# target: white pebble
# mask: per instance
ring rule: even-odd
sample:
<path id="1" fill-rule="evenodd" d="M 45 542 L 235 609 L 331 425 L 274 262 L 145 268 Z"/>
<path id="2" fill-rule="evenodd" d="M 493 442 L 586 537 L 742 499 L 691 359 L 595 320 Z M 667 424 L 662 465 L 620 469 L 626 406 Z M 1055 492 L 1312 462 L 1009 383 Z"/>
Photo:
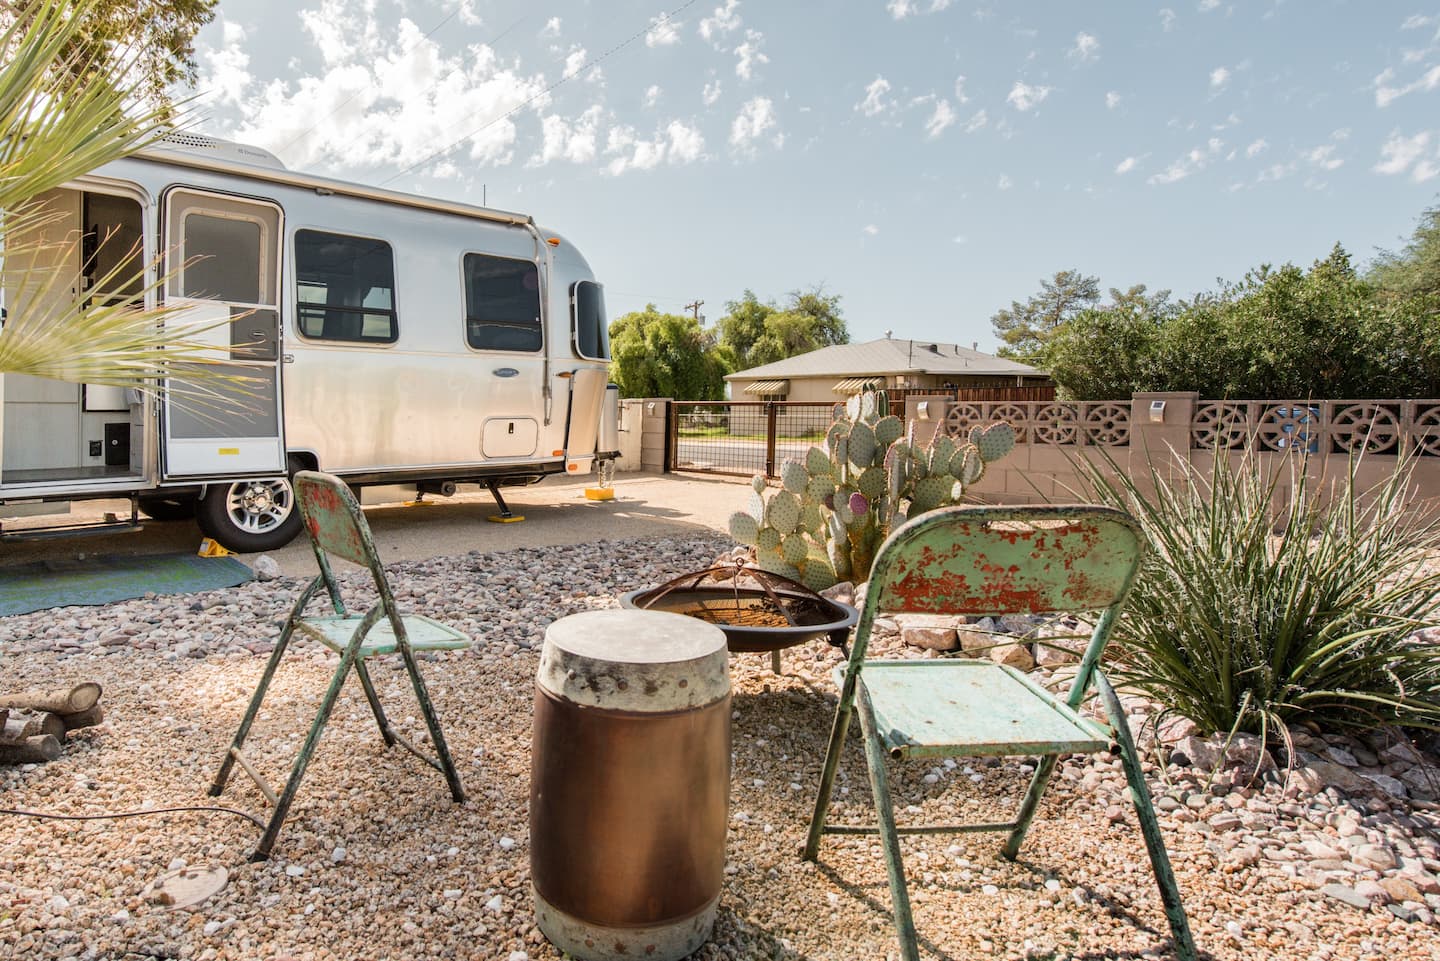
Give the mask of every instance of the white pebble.
<path id="1" fill-rule="evenodd" d="M 347 851 L 344 846 L 337 846 L 332 852 L 330 857 L 333 863 L 341 863 L 346 859 Z"/>
<path id="2" fill-rule="evenodd" d="M 286 866 L 285 871 L 286 875 L 290 877 L 299 877 L 304 875 L 305 871 L 304 867 L 294 864 Z"/>
<path id="3" fill-rule="evenodd" d="M 500 848 L 507 851 L 512 850 L 516 845 L 515 840 L 507 836 L 502 836 L 498 842 Z"/>
<path id="4" fill-rule="evenodd" d="M 529 955 L 524 951 L 517 950 L 510 953 L 508 957 L 508 961 L 529 961 Z"/>
<path id="5" fill-rule="evenodd" d="M 504 902 L 502 896 L 498 894 L 486 902 L 485 907 L 487 910 L 498 913 L 502 910 Z"/>
<path id="6" fill-rule="evenodd" d="M 448 899 L 453 900 L 459 899 L 463 895 L 463 891 L 460 889 L 445 889 L 443 892 L 443 896 Z"/>
<path id="7" fill-rule="evenodd" d="M 987 895 L 995 895 L 999 893 L 999 889 L 998 886 L 991 884 L 982 885 L 981 891 Z"/>

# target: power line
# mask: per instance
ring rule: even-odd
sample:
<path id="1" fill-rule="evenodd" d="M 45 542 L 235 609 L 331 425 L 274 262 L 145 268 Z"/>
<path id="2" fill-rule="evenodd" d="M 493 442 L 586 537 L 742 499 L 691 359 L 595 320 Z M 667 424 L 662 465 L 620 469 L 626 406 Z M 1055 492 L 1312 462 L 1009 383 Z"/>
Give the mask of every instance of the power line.
<path id="1" fill-rule="evenodd" d="M 548 95 L 560 86 L 588 72 L 647 33 L 656 26 L 665 23 L 695 3 L 699 0 L 688 0 L 680 6 L 660 17 L 598 57 L 588 61 L 572 73 L 562 74 L 561 78 L 508 111 L 492 119 L 381 182 L 381 187 L 417 169 L 427 165 L 459 145 L 494 125 L 506 119 L 538 100 Z"/>
<path id="2" fill-rule="evenodd" d="M 315 131 L 321 123 L 333 116 L 355 99 L 363 91 L 357 90 L 317 120 L 309 127 L 276 149 L 276 153 L 282 152 Z M 418 48 L 420 44 L 431 37 L 442 27 L 457 15 L 464 6 L 461 4 L 403 53 L 402 59 Z M 529 17 L 521 16 L 502 32 L 490 40 L 486 45 L 492 47 L 506 36 Z"/>

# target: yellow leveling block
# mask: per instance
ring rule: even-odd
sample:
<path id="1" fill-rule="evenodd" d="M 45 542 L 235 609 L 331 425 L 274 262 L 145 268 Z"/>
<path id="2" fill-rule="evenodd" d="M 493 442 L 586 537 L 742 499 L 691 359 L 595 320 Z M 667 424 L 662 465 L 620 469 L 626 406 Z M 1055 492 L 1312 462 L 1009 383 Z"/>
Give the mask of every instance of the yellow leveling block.
<path id="1" fill-rule="evenodd" d="M 586 498 L 593 501 L 607 501 L 615 499 L 614 488 L 586 488 L 584 493 Z"/>
<path id="2" fill-rule="evenodd" d="M 217 557 L 232 556 L 234 553 L 210 538 L 205 538 L 201 541 L 196 555 L 203 557 Z"/>
<path id="3" fill-rule="evenodd" d="M 501 516 L 503 515 L 489 515 L 487 518 L 488 521 L 498 523 L 513 523 L 525 521 L 524 515 Z"/>

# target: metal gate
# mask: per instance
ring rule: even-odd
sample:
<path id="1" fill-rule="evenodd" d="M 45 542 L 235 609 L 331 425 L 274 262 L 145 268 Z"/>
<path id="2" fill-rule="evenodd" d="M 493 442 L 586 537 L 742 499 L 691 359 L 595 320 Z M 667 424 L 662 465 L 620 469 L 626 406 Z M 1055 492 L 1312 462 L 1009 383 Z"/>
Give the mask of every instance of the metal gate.
<path id="1" fill-rule="evenodd" d="M 781 465 L 788 459 L 803 459 L 809 446 L 822 445 L 833 416 L 836 404 L 807 402 L 685 402 L 669 403 L 667 469 L 675 471 L 726 474 L 778 476 Z"/>

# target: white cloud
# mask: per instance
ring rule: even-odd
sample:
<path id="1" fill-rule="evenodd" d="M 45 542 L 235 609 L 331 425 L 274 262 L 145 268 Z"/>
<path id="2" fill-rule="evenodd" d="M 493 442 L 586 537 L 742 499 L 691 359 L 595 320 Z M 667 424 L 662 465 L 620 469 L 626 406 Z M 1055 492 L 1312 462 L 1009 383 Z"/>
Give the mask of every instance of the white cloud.
<path id="1" fill-rule="evenodd" d="M 1269 145 L 1264 138 L 1259 138 L 1249 144 L 1245 149 L 1245 155 L 1247 159 L 1252 159 L 1267 149 Z"/>
<path id="2" fill-rule="evenodd" d="M 699 32 L 703 39 L 719 45 L 719 37 L 737 30 L 741 24 L 741 19 L 737 12 L 740 0 L 726 0 L 723 6 L 719 6 L 715 8 L 712 16 L 701 20 L 699 24 Z"/>
<path id="3" fill-rule="evenodd" d="M 1211 71 L 1209 77 L 1209 83 L 1211 88 L 1217 90 L 1224 88 L 1227 85 L 1231 75 L 1230 70 L 1224 66 L 1220 66 Z"/>
<path id="4" fill-rule="evenodd" d="M 473 26 L 478 26 L 484 23 L 483 18 L 474 11 L 475 0 L 461 0 L 458 10 L 461 22 L 466 25 Z"/>
<path id="5" fill-rule="evenodd" d="M 1159 12 L 1162 28 L 1165 32 L 1169 32 L 1173 30 L 1177 16 L 1174 10 L 1170 8 L 1162 8 Z"/>
<path id="6" fill-rule="evenodd" d="M 320 68 L 259 84 L 238 74 L 232 61 L 225 72 L 209 71 L 210 78 L 227 78 L 227 94 L 243 79 L 243 91 L 236 90 L 234 120 L 217 122 L 220 135 L 262 146 L 281 154 L 289 165 L 336 173 L 360 169 L 405 168 L 431 159 L 436 150 L 468 134 L 446 161 L 428 169 L 437 176 L 463 176 L 480 166 L 510 163 L 519 133 L 510 114 L 529 102 L 540 100 L 550 82 L 542 72 L 526 77 L 512 58 L 502 62 L 491 47 L 477 42 L 449 56 L 408 18 L 381 24 L 367 0 L 320 0 L 317 7 L 300 13 L 301 30 L 296 40 L 320 54 Z"/>
<path id="7" fill-rule="evenodd" d="M 909 0 L 888 0 L 886 8 L 894 20 L 902 20 L 909 16 L 916 14 L 918 11 L 915 5 Z"/>
<path id="8" fill-rule="evenodd" d="M 876 79 L 867 86 L 865 98 L 853 108 L 870 118 L 892 110 L 897 106 L 894 101 L 885 97 L 891 88 L 890 83 L 882 76 L 877 75 Z"/>
<path id="9" fill-rule="evenodd" d="M 680 41 L 679 29 L 683 26 L 683 22 L 669 19 L 667 14 L 661 14 L 652 19 L 650 27 L 645 36 L 646 45 L 650 48 L 673 45 Z"/>
<path id="10" fill-rule="evenodd" d="M 1177 182 L 1205 168 L 1222 154 L 1225 144 L 1222 139 L 1211 137 L 1204 145 L 1192 149 L 1164 170 L 1147 178 L 1147 183 L 1153 185 L 1163 185 Z"/>
<path id="11" fill-rule="evenodd" d="M 711 106 L 718 101 L 722 92 L 722 86 L 719 80 L 715 80 L 706 84 L 703 89 L 702 94 L 702 102 L 707 106 Z"/>
<path id="12" fill-rule="evenodd" d="M 1012 185 L 1011 179 L 1007 175 L 1003 174 L 998 178 L 997 184 L 997 188 L 1002 191 L 1010 189 Z"/>
<path id="13" fill-rule="evenodd" d="M 984 127 L 988 124 L 988 118 L 986 110 L 982 108 L 975 113 L 966 123 L 962 130 L 966 133 L 972 133 Z"/>
<path id="14" fill-rule="evenodd" d="M 1114 110 L 1122 101 L 1122 95 L 1117 92 L 1112 90 L 1107 92 L 1105 96 L 1105 104 L 1107 109 Z"/>
<path id="15" fill-rule="evenodd" d="M 940 99 L 936 102 L 934 110 L 925 125 L 927 136 L 932 139 L 936 138 L 947 128 L 954 124 L 956 120 L 956 115 L 947 99 Z"/>
<path id="16" fill-rule="evenodd" d="M 1198 10 L 1203 13 L 1207 13 L 1216 9 L 1220 6 L 1220 0 L 1199 0 L 1198 6 Z"/>
<path id="17" fill-rule="evenodd" d="M 1429 69 L 1423 76 L 1408 84 L 1401 86 L 1390 86 L 1395 76 L 1393 68 L 1387 68 L 1374 79 L 1376 105 L 1382 108 L 1389 106 L 1394 100 L 1420 90 L 1431 91 L 1440 86 L 1440 64 Z"/>
<path id="18" fill-rule="evenodd" d="M 1068 56 L 1081 62 L 1088 62 L 1099 58 L 1100 43 L 1095 36 L 1083 31 L 1076 35 L 1074 46 L 1069 51 Z"/>
<path id="19" fill-rule="evenodd" d="M 740 152 L 753 151 L 755 142 L 763 135 L 778 128 L 778 122 L 775 117 L 773 103 L 768 97 L 758 96 L 745 103 L 732 122 L 730 140 L 730 145 Z M 777 135 L 776 140 L 777 147 L 783 142 L 783 135 Z"/>
<path id="20" fill-rule="evenodd" d="M 566 56 L 562 76 L 568 79 L 579 75 L 585 69 L 589 59 L 587 50 L 582 46 L 574 45 Z M 598 81 L 602 76 L 602 72 L 597 68 L 588 72 L 587 77 L 590 81 Z"/>
<path id="21" fill-rule="evenodd" d="M 558 37 L 561 29 L 562 22 L 560 17 L 556 16 L 549 18 L 544 28 L 542 27 L 541 36 Z"/>
<path id="22" fill-rule="evenodd" d="M 1133 156 L 1128 156 L 1116 165 L 1114 172 L 1121 175 L 1125 174 L 1133 170 L 1138 165 L 1138 159 Z"/>
<path id="23" fill-rule="evenodd" d="M 1387 175 L 1397 175 L 1409 172 L 1414 182 L 1425 182 L 1440 173 L 1440 150 L 1431 149 L 1433 143 L 1438 143 L 1431 131 L 1423 131 L 1411 137 L 1405 137 L 1395 132 L 1381 147 L 1381 159 L 1371 168 L 1375 172 Z"/>
<path id="24" fill-rule="evenodd" d="M 1326 144 L 1313 148 L 1305 153 L 1305 159 L 1311 164 L 1324 170 L 1334 170 L 1343 165 L 1344 160 L 1334 156 L 1336 144 Z"/>
<path id="25" fill-rule="evenodd" d="M 862 228 L 862 232 L 870 236 L 876 236 L 880 232 L 878 226 L 874 224 L 867 224 Z"/>
<path id="26" fill-rule="evenodd" d="M 252 79 L 249 69 L 249 57 L 243 47 L 248 34 L 241 25 L 222 19 L 222 47 L 217 49 L 202 48 L 197 58 L 203 67 L 200 79 L 200 89 L 216 102 L 242 106 L 242 99 Z"/>
<path id="27" fill-rule="evenodd" d="M 557 160 L 564 160 L 574 163 L 591 163 L 596 157 L 596 135 L 602 109 L 599 105 L 594 105 L 572 121 L 553 114 L 542 117 L 542 145 L 539 153 L 528 162 L 528 166 L 541 166 Z"/>
<path id="28" fill-rule="evenodd" d="M 758 31 L 747 29 L 745 41 L 734 48 L 734 52 L 737 57 L 735 72 L 741 79 L 747 81 L 752 79 L 755 67 L 760 64 L 769 63 L 769 58 L 759 49 L 764 39 L 763 34 Z"/>
<path id="29" fill-rule="evenodd" d="M 1053 88 L 1049 86 L 1027 84 L 1017 80 L 1006 98 L 1007 102 L 1022 112 L 1027 112 L 1037 106 L 1047 98 Z"/>
<path id="30" fill-rule="evenodd" d="M 655 106 L 659 101 L 663 93 L 661 88 L 657 85 L 651 85 L 646 90 L 642 99 L 642 103 L 645 108 L 650 108 Z"/>
<path id="31" fill-rule="evenodd" d="M 1401 30 L 1408 30 L 1417 29 L 1429 26 L 1436 23 L 1436 18 L 1418 14 L 1414 14 L 1407 18 L 1401 25 Z"/>
<path id="32" fill-rule="evenodd" d="M 952 240 L 953 243 L 961 245 L 968 243 L 968 236 L 961 234 L 955 236 Z"/>
<path id="33" fill-rule="evenodd" d="M 698 129 L 678 120 L 672 120 L 651 139 L 640 139 L 629 125 L 612 128 L 608 136 L 605 153 L 614 157 L 605 168 L 607 173 L 617 176 L 628 171 L 653 169 L 665 163 L 673 165 L 690 163 L 703 157 L 704 141 Z"/>
<path id="34" fill-rule="evenodd" d="M 954 93 L 956 101 L 960 104 L 968 103 L 969 99 L 964 89 L 966 79 L 966 75 L 959 75 L 956 79 L 954 87 Z"/>

